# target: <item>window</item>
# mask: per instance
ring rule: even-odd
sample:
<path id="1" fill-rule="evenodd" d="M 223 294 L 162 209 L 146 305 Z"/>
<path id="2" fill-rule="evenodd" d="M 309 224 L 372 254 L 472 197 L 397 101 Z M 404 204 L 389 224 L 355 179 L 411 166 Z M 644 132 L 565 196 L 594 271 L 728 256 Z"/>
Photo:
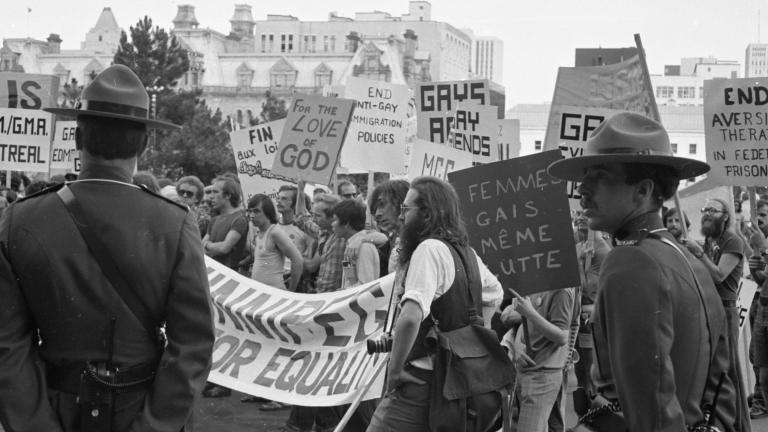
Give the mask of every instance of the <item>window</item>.
<path id="1" fill-rule="evenodd" d="M 673 97 L 674 92 L 674 88 L 670 86 L 659 86 L 657 87 L 656 96 L 659 98 L 669 98 Z"/>
<path id="2" fill-rule="evenodd" d="M 267 35 L 262 33 L 261 36 L 261 51 L 263 54 L 266 50 L 267 40 Z"/>
<path id="3" fill-rule="evenodd" d="M 295 86 L 297 72 L 293 72 L 272 72 L 270 75 L 270 86 L 274 88 L 282 88 L 287 89 L 291 87 Z"/>
<path id="4" fill-rule="evenodd" d="M 702 99 L 704 98 L 704 95 L 703 86 L 700 86 L 699 89 L 699 98 Z"/>
<path id="5" fill-rule="evenodd" d="M 288 50 L 289 52 L 293 52 L 294 50 L 293 39 L 294 41 L 294 36 L 293 34 L 289 34 L 288 37 Z"/>
<path id="6" fill-rule="evenodd" d="M 331 52 L 335 52 L 336 50 L 336 39 L 335 35 L 331 35 L 330 38 L 330 50 Z"/>
<path id="7" fill-rule="evenodd" d="M 285 34 L 281 34 L 281 39 L 280 52 L 285 53 L 286 51 L 287 46 L 286 45 L 286 36 Z"/>
<path id="8" fill-rule="evenodd" d="M 315 88 L 322 88 L 323 86 L 330 85 L 332 80 L 332 71 L 328 70 L 329 71 L 323 71 L 317 70 L 315 73 Z"/>
<path id="9" fill-rule="evenodd" d="M 697 144 L 693 143 L 689 144 L 689 154 L 694 155 L 696 154 L 697 150 Z"/>
<path id="10" fill-rule="evenodd" d="M 314 53 L 316 52 L 317 46 L 317 36 L 315 35 L 311 35 L 311 40 L 310 51 L 308 52 Z"/>
<path id="11" fill-rule="evenodd" d="M 677 154 L 678 150 L 678 146 L 677 143 L 671 143 L 671 149 L 673 154 Z"/>
<path id="12" fill-rule="evenodd" d="M 535 140 L 534 145 L 534 150 L 537 151 L 541 151 L 542 149 L 542 141 L 540 140 Z"/>
<path id="13" fill-rule="evenodd" d="M 695 98 L 695 87 L 691 86 L 680 86 L 682 87 L 678 87 L 678 98 Z"/>
<path id="14" fill-rule="evenodd" d="M 309 35 L 304 35 L 304 39 L 303 37 L 304 42 L 303 51 L 305 52 L 309 52 L 309 47 L 310 47 L 309 43 L 310 37 Z"/>
<path id="15" fill-rule="evenodd" d="M 268 37 L 269 41 L 268 51 L 266 52 L 273 52 L 274 50 L 274 34 L 270 34 Z"/>

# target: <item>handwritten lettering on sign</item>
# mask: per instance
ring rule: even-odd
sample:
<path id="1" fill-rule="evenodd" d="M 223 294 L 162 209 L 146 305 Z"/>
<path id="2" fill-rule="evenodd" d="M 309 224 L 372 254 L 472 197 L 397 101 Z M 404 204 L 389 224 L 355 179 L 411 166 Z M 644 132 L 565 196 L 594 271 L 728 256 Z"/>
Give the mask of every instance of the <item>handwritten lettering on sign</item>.
<path id="1" fill-rule="evenodd" d="M 708 177 L 724 185 L 756 186 L 765 184 L 768 179 L 768 111 L 764 108 L 768 101 L 768 78 L 757 78 L 708 80 L 704 82 L 704 112 L 707 161 L 711 167 Z"/>
<path id="2" fill-rule="evenodd" d="M 546 169 L 549 164 L 561 158 L 558 150 L 545 152 L 454 172 L 448 175 L 459 195 L 471 245 L 497 275 L 504 286 L 513 288 L 524 295 L 578 285 L 579 277 L 574 239 L 571 229 L 570 211 L 565 193 L 565 182 L 547 175 Z"/>
<path id="3" fill-rule="evenodd" d="M 346 136 L 355 101 L 346 99 L 304 95 L 296 95 L 289 111 L 272 170 L 275 174 L 294 179 L 301 177 L 308 182 L 326 184 L 330 182 L 342 145 Z"/>

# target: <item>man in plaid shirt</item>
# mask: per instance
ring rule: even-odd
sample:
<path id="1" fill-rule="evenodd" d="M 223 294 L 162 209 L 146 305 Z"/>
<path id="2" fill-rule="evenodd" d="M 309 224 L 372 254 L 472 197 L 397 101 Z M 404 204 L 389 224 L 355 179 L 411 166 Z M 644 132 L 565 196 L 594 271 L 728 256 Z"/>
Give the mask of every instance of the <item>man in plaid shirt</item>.
<path id="1" fill-rule="evenodd" d="M 331 225 L 333 218 L 333 208 L 340 200 L 338 196 L 329 194 L 320 194 L 314 201 L 312 208 L 312 217 L 311 221 L 306 215 L 299 215 L 295 222 L 298 227 L 310 235 L 318 239 L 318 248 L 314 256 L 309 259 L 305 260 L 305 273 L 317 273 L 314 292 L 318 293 L 331 292 L 340 289 L 342 284 L 342 265 L 346 244 L 346 240 L 333 234 Z"/>

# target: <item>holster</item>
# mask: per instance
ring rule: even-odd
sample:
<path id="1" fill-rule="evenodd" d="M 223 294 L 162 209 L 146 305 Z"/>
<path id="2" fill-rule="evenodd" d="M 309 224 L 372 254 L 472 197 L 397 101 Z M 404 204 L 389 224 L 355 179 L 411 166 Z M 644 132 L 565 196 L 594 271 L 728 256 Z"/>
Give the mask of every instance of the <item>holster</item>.
<path id="1" fill-rule="evenodd" d="M 46 373 L 49 388 L 66 393 L 77 395 L 79 410 L 80 425 L 78 430 L 82 432 L 102 432 L 111 430 L 112 417 L 116 396 L 122 393 L 144 390 L 152 385 L 157 364 L 146 364 L 123 370 L 111 370 L 106 367 L 106 362 L 88 362 L 83 366 L 76 366 L 60 367 L 48 364 Z"/>

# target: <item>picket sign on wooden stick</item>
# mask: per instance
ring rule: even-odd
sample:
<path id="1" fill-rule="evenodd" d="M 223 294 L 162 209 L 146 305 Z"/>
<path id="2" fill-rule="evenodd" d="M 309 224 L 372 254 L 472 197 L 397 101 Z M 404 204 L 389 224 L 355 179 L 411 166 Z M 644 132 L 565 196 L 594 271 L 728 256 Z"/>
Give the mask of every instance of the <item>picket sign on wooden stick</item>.
<path id="1" fill-rule="evenodd" d="M 680 239 L 683 240 L 687 239 L 689 227 L 685 222 L 685 217 L 680 202 L 679 195 L 677 191 L 675 191 L 674 198 L 674 203 L 680 223 L 682 230 L 681 234 Z M 663 221 L 663 224 L 666 225 L 666 221 Z"/>
<path id="2" fill-rule="evenodd" d="M 375 381 L 380 373 L 388 363 L 390 354 L 388 352 L 378 365 L 371 371 L 371 375 L 364 386 L 359 389 L 357 394 L 344 415 L 334 430 L 334 432 L 341 432 L 349 421 L 362 401 L 363 398 Z"/>

